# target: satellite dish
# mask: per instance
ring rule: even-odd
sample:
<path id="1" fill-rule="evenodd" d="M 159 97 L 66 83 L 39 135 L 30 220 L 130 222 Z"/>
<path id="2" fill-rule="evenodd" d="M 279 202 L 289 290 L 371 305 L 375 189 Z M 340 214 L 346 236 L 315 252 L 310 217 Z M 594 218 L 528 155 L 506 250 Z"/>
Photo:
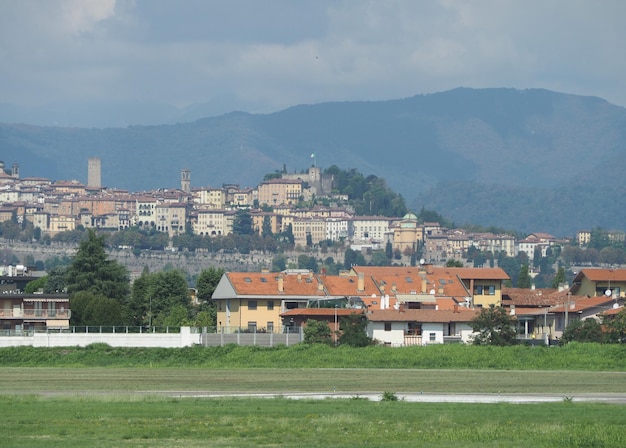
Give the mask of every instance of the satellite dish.
<path id="1" fill-rule="evenodd" d="M 618 303 L 614 303 L 613 305 L 613 309 L 615 309 L 619 308 L 619 304 Z"/>
<path id="2" fill-rule="evenodd" d="M 435 289 L 431 289 L 430 292 L 431 295 L 435 295 L 436 292 Z"/>
<path id="3" fill-rule="evenodd" d="M 609 289 L 608 289 L 604 292 L 605 296 L 610 297 L 612 295 L 612 291 Z"/>
<path id="4" fill-rule="evenodd" d="M 425 259 L 421 258 L 419 262 L 421 264 L 419 265 L 424 265 L 425 263 Z"/>

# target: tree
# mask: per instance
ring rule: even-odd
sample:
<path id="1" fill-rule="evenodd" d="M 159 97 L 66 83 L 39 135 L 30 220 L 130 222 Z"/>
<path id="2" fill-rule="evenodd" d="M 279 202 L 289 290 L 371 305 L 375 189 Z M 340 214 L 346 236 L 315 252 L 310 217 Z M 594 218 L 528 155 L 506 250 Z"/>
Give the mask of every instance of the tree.
<path id="1" fill-rule="evenodd" d="M 564 331 L 562 337 L 562 342 L 569 342 L 573 341 L 582 342 L 603 342 L 604 337 L 600 323 L 596 319 L 588 318 L 584 320 L 576 320 L 570 323 Z"/>
<path id="2" fill-rule="evenodd" d="M 623 308 L 621 311 L 611 318 L 611 320 L 606 323 L 606 328 L 607 332 L 606 336 L 608 342 L 619 343 L 626 343 L 626 308 Z"/>
<path id="3" fill-rule="evenodd" d="M 85 239 L 81 242 L 73 261 L 66 274 L 68 294 L 83 291 L 87 291 L 123 302 L 127 299 L 129 292 L 129 275 L 127 269 L 114 260 L 109 260 L 105 251 L 104 237 L 96 235 L 95 231 L 89 229 Z"/>
<path id="4" fill-rule="evenodd" d="M 516 344 L 516 332 L 513 326 L 511 318 L 507 312 L 503 307 L 495 307 L 492 305 L 488 308 L 482 308 L 479 314 L 471 320 L 470 325 L 474 332 L 478 332 L 473 341 L 474 345 L 489 345 L 504 346 Z"/>
<path id="5" fill-rule="evenodd" d="M 354 347 L 363 347 L 371 344 L 372 340 L 368 337 L 366 332 L 367 322 L 367 317 L 363 314 L 351 313 L 349 316 L 340 318 L 340 335 L 338 341 L 339 345 L 348 345 Z"/>
<path id="6" fill-rule="evenodd" d="M 186 309 L 189 316 L 191 305 L 188 287 L 185 277 L 181 271 L 175 270 L 174 271 L 162 272 L 152 274 L 144 272 L 133 284 L 132 296 L 126 307 L 127 313 L 127 318 L 131 323 L 131 325 L 162 324 L 166 321 L 167 316 L 171 313 L 175 306 L 180 305 Z"/>
<path id="7" fill-rule="evenodd" d="M 464 266 L 462 262 L 459 260 L 452 259 L 448 259 L 446 262 L 445 267 L 462 267 Z"/>
<path id="8" fill-rule="evenodd" d="M 201 303 L 201 307 L 203 311 L 207 312 L 213 325 L 215 325 L 217 314 L 217 308 L 215 303 L 212 299 L 212 296 L 218 284 L 225 272 L 224 268 L 211 267 L 207 269 L 204 269 L 199 275 L 196 281 L 197 297 Z"/>
<path id="9" fill-rule="evenodd" d="M 233 223 L 233 233 L 240 235 L 252 235 L 253 231 L 252 219 L 249 211 L 242 209 L 236 212 Z"/>
<path id="10" fill-rule="evenodd" d="M 372 256 L 369 264 L 373 266 L 386 266 L 390 265 L 390 260 L 387 256 L 385 252 L 381 250 L 377 250 L 372 252 Z"/>
<path id="11" fill-rule="evenodd" d="M 284 271 L 286 268 L 286 262 L 287 260 L 284 254 L 278 254 L 272 258 L 272 270 L 273 272 L 277 272 Z"/>
<path id="12" fill-rule="evenodd" d="M 55 294 L 62 293 L 67 286 L 67 281 L 66 277 L 68 266 L 63 266 L 59 265 L 48 269 L 47 281 L 44 286 L 44 293 L 49 294 Z"/>
<path id="13" fill-rule="evenodd" d="M 87 291 L 80 291 L 73 294 L 70 298 L 70 304 L 72 312 L 71 317 L 71 323 L 75 326 L 116 326 L 121 324 L 122 318 L 120 305 L 118 301 Z"/>
<path id="14" fill-rule="evenodd" d="M 318 344 L 333 345 L 333 341 L 332 334 L 331 330 L 329 326 L 326 322 L 309 319 L 307 321 L 303 331 L 304 331 L 304 343 L 309 344 Z"/>
<path id="15" fill-rule="evenodd" d="M 564 284 L 566 280 L 565 272 L 565 268 L 561 266 L 558 270 L 556 275 L 553 280 L 551 286 L 553 288 L 558 288 L 560 284 Z"/>
<path id="16" fill-rule="evenodd" d="M 319 267 L 316 258 L 312 256 L 304 255 L 305 254 L 298 256 L 298 269 L 307 269 L 317 274 Z"/>
<path id="17" fill-rule="evenodd" d="M 212 267 L 203 270 L 199 275 L 196 281 L 197 296 L 199 301 L 206 301 L 210 300 L 214 291 L 225 272 L 224 268 Z"/>
<path id="18" fill-rule="evenodd" d="M 357 252 L 350 248 L 348 248 L 345 253 L 344 258 L 344 269 L 350 269 L 354 265 L 358 265 L 363 266 L 367 264 L 361 252 Z"/>
<path id="19" fill-rule="evenodd" d="M 35 280 L 31 281 L 27 283 L 24 289 L 24 293 L 27 294 L 32 294 L 36 292 L 40 289 L 43 291 L 45 290 L 45 286 L 47 282 L 48 278 L 48 276 L 42 276 Z"/>
<path id="20" fill-rule="evenodd" d="M 267 236 L 272 236 L 273 234 L 272 230 L 271 219 L 269 215 L 265 215 L 263 219 L 262 232 L 262 236 L 266 237 Z"/>
<path id="21" fill-rule="evenodd" d="M 531 287 L 531 278 L 529 272 L 529 268 L 528 264 L 524 264 L 521 268 L 519 274 L 517 282 L 517 287 L 519 288 L 523 288 L 530 289 Z"/>

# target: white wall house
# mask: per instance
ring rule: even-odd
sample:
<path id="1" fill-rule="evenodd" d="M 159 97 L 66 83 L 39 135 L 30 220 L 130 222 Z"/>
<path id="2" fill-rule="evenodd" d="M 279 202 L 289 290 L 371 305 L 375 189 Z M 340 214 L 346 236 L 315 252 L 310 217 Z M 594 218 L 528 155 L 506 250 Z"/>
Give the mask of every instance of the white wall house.
<path id="1" fill-rule="evenodd" d="M 367 329 L 368 336 L 386 345 L 397 346 L 440 344 L 449 341 L 469 343 L 472 337 L 473 331 L 469 323 L 476 314 L 474 310 L 461 309 L 455 310 L 413 309 L 401 311 L 393 309 L 375 310 L 367 314 L 369 321 Z"/>

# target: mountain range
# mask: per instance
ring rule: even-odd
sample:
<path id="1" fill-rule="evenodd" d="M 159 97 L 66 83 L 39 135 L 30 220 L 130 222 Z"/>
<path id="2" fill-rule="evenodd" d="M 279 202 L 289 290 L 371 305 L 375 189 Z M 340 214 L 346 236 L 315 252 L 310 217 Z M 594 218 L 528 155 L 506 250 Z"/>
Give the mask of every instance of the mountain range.
<path id="1" fill-rule="evenodd" d="M 313 162 L 323 168 L 333 165 L 385 178 L 389 186 L 403 195 L 410 208 L 418 211 L 423 207 L 437 211 L 460 225 L 469 223 L 527 232 L 548 232 L 558 236 L 571 236 L 579 229 L 626 229 L 626 109 L 596 97 L 579 96 L 539 89 L 460 89 L 387 101 L 326 103 L 296 106 L 270 114 L 232 113 L 175 124 L 129 126 L 121 128 L 46 127 L 22 124 L 0 124 L 0 156 L 9 168 L 14 161 L 20 164 L 22 177 L 33 176 L 86 182 L 88 157 L 99 157 L 102 161 L 102 177 L 104 185 L 136 191 L 179 187 L 180 169 L 190 168 L 192 186 L 220 186 L 224 183 L 239 183 L 242 187 L 258 185 L 264 175 L 286 167 L 289 172 L 305 169 Z"/>

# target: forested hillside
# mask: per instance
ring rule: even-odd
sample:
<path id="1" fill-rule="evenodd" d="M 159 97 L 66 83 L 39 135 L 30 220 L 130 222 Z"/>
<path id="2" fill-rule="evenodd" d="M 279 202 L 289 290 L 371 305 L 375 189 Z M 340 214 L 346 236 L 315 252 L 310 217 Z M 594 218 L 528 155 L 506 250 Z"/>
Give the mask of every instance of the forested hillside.
<path id="1" fill-rule="evenodd" d="M 260 115 L 234 113 L 183 124 L 105 129 L 49 128 L 20 125 L 0 125 L 0 156 L 7 164 L 20 163 L 22 175 L 86 181 L 88 157 L 101 157 L 104 185 L 138 191 L 150 189 L 178 187 L 181 168 L 192 169 L 192 186 L 219 186 L 225 182 L 254 187 L 266 174 L 286 166 L 289 171 L 299 170 L 311 163 L 310 154 L 316 153 L 316 164 L 324 169 L 331 166 L 350 167 L 385 178 L 389 187 L 403 195 L 409 208 L 419 210 L 423 205 L 457 221 L 566 235 L 584 228 L 626 228 L 626 209 L 620 206 L 626 193 L 626 110 L 595 97 L 582 97 L 543 90 L 485 89 L 461 89 L 391 101 L 330 103 L 296 106 L 274 114 Z"/>

